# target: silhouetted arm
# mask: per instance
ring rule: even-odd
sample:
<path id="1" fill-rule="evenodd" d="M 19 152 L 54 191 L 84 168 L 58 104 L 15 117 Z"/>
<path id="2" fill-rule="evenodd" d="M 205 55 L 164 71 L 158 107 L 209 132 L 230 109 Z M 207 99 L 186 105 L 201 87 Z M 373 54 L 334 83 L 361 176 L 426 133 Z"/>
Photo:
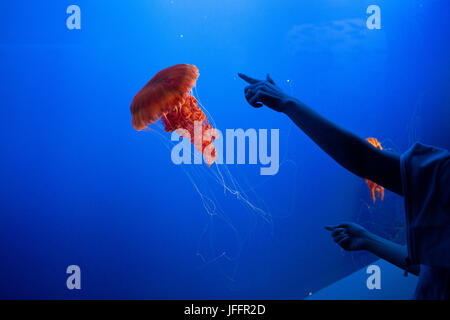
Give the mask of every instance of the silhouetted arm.
<path id="1" fill-rule="evenodd" d="M 363 139 L 331 122 L 298 100 L 285 94 L 268 75 L 266 80 L 257 80 L 239 73 L 241 78 L 251 84 L 245 88 L 245 93 L 248 103 L 257 108 L 264 104 L 277 111 L 285 113 L 300 128 L 321 148 L 336 161 L 345 168 L 358 176 L 369 179 L 398 194 L 403 195 L 400 168 L 400 155 L 375 148 Z"/>
<path id="2" fill-rule="evenodd" d="M 321 148 L 336 161 L 345 168 L 358 176 L 369 179 L 400 195 L 403 195 L 400 168 L 400 155 L 375 148 L 365 140 L 331 122 L 316 112 L 299 101 L 292 99 L 285 102 L 284 111 L 296 124 L 300 128 Z"/>
<path id="3" fill-rule="evenodd" d="M 326 229 L 330 231 L 335 242 L 344 249 L 349 251 L 366 250 L 387 261 L 413 274 L 418 275 L 420 271 L 420 266 L 416 265 L 408 265 L 407 260 L 408 256 L 407 247 L 395 243 L 382 238 L 368 231 L 359 225 L 352 223 L 343 223 L 336 226 L 327 226 Z"/>

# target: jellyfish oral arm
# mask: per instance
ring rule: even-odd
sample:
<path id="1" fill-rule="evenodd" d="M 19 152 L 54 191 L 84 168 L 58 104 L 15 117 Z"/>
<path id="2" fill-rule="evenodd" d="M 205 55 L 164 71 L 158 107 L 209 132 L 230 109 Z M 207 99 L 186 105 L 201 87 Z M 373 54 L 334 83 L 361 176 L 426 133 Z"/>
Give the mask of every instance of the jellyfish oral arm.
<path id="1" fill-rule="evenodd" d="M 319 114 L 298 100 L 293 98 L 287 101 L 283 109 L 285 114 L 323 150 L 342 166 L 351 172 L 363 178 L 369 179 L 399 195 L 403 195 L 400 168 L 400 155 L 375 148 L 372 145 L 356 135 L 340 127 Z"/>

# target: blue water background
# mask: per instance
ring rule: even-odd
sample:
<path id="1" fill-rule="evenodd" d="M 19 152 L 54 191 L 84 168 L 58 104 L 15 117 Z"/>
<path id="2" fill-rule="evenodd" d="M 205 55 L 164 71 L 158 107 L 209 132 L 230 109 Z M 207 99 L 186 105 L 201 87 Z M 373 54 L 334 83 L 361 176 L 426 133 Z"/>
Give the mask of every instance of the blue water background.
<path id="1" fill-rule="evenodd" d="M 246 103 L 243 93 L 244 83 L 236 76 L 239 71 L 262 79 L 268 71 L 281 87 L 327 117 L 363 137 L 376 136 L 386 148 L 403 153 L 415 140 L 449 149 L 449 36 L 448 1 L 267 0 L 249 1 L 163 0 L 139 1 L 3 1 L 0 5 L 0 298 L 46 298 L 241 299 L 301 299 L 373 261 L 375 257 L 365 252 L 347 253 L 334 244 L 324 226 L 342 221 L 356 221 L 374 232 L 399 242 L 405 242 L 403 202 L 401 198 L 387 190 L 384 201 L 372 204 L 366 183 L 337 165 L 284 116 L 266 108 L 255 110 Z M 187 169 L 206 191 L 217 195 L 222 217 L 208 215 L 199 196 L 184 170 L 173 164 L 161 138 L 151 132 L 137 132 L 131 127 L 130 103 L 135 93 L 160 69 L 179 63 L 195 64 L 200 70 L 196 93 L 220 129 L 233 128 L 280 129 L 280 170 L 276 176 L 260 176 L 259 165 L 230 165 L 230 170 L 255 203 L 262 203 L 273 219 L 269 223 L 218 186 L 205 182 L 196 175 L 210 168 Z M 82 30 L 66 29 L 66 7 L 72 3 L 81 6 Z M 66 290 L 66 270 L 73 263 L 82 269 L 82 290 Z M 382 30 L 366 29 L 366 9 L 371 3 L 381 6 Z"/>

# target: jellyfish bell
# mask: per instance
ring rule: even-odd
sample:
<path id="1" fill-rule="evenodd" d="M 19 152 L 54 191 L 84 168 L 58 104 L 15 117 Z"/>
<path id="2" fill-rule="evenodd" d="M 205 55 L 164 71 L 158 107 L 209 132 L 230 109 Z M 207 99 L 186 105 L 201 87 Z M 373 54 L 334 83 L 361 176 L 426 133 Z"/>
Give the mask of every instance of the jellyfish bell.
<path id="1" fill-rule="evenodd" d="M 196 150 L 203 155 L 208 166 L 210 166 L 216 159 L 216 150 L 211 146 L 216 135 L 209 133 L 215 129 L 209 124 L 207 117 L 199 106 L 197 100 L 192 94 L 192 89 L 195 85 L 199 72 L 196 66 L 187 64 L 178 64 L 159 71 L 136 95 L 131 104 L 132 124 L 135 129 L 139 131 L 147 128 L 158 120 L 162 121 L 166 132 L 172 132 L 181 129 L 185 132 L 189 132 L 189 137 L 183 136 L 190 139 Z M 212 152 L 205 151 L 212 148 Z M 201 130 L 196 130 L 199 125 Z"/>
<path id="2" fill-rule="evenodd" d="M 189 95 L 189 91 L 195 86 L 199 73 L 197 68 L 193 65 L 179 64 L 159 71 L 135 96 L 131 104 L 132 121 L 133 127 L 137 130 L 144 130 L 148 125 L 153 123 L 160 119 L 162 115 L 169 112 L 175 108 L 182 106 Z"/>

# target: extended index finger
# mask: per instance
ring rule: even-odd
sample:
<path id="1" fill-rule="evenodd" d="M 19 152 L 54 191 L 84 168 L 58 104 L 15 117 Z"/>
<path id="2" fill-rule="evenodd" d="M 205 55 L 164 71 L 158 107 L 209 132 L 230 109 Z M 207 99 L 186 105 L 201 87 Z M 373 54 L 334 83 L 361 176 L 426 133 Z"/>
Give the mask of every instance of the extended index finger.
<path id="1" fill-rule="evenodd" d="M 254 84 L 260 82 L 260 80 L 255 79 L 248 76 L 244 74 L 240 73 L 238 73 L 238 76 L 244 80 L 245 81 L 251 84 Z"/>
<path id="2" fill-rule="evenodd" d="M 325 229 L 329 231 L 334 231 L 336 229 L 341 228 L 345 228 L 341 225 L 328 225 L 324 227 L 326 228 Z"/>

